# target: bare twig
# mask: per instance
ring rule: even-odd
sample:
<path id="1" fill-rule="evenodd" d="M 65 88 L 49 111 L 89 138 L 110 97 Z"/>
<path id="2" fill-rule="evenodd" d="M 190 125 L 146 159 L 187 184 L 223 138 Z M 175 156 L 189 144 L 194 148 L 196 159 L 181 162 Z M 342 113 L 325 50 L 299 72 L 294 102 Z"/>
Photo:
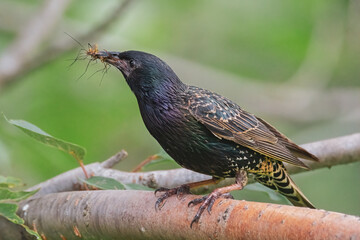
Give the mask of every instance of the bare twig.
<path id="1" fill-rule="evenodd" d="M 106 168 L 111 168 L 115 166 L 118 163 L 124 159 L 128 156 L 128 153 L 124 150 L 122 150 L 115 155 L 106 160 L 101 163 L 101 167 Z"/>
<path id="2" fill-rule="evenodd" d="M 210 179 L 210 176 L 198 173 L 185 169 L 178 169 L 162 171 L 142 172 L 135 173 L 127 172 L 105 168 L 99 163 L 94 163 L 86 166 L 87 171 L 93 175 L 108 177 L 113 178 L 125 184 L 132 183 L 140 184 L 149 187 L 154 188 L 165 187 L 170 188 L 182 185 L 182 184 Z M 320 158 L 320 162 L 312 162 L 304 160 L 310 167 L 311 169 L 315 169 L 327 167 L 354 162 L 360 161 L 360 133 L 351 135 L 307 144 L 301 146 Z M 28 190 L 40 189 L 36 196 L 52 193 L 75 190 L 79 190 L 81 186 L 78 179 L 83 174 L 80 168 L 76 168 L 32 187 Z M 231 184 L 235 181 L 230 178 L 220 182 L 216 185 L 206 187 L 197 189 L 196 193 L 202 193 L 213 189 L 219 187 Z M 290 174 L 301 172 L 306 170 L 287 165 L 288 170 Z"/>
<path id="3" fill-rule="evenodd" d="M 132 1 L 133 0 L 124 0 L 119 4 L 117 8 L 115 8 L 111 14 L 107 15 L 105 19 L 99 24 L 90 30 L 86 33 L 80 36 L 78 39 L 79 42 L 87 42 L 92 41 L 97 38 L 102 34 L 115 22 L 120 18 L 127 9 Z M 66 52 L 73 50 L 77 47 L 71 39 L 67 39 L 66 41 L 58 42 L 53 45 L 43 52 L 38 54 L 39 55 L 35 58 L 41 60 L 36 62 L 29 64 L 28 68 L 33 69 L 43 65 L 44 64 L 55 59 Z"/>
<path id="4" fill-rule="evenodd" d="M 155 155 L 150 156 L 143 161 L 134 168 L 131 172 L 137 172 L 141 171 L 142 168 L 149 163 L 154 160 L 159 158 L 159 155 L 155 154 Z"/>
<path id="5" fill-rule="evenodd" d="M 25 26 L 16 39 L 4 52 L 0 59 L 0 86 L 7 83 L 9 81 L 20 72 L 22 72 L 24 67 L 28 61 L 32 60 L 34 53 L 49 35 L 53 31 L 54 27 L 59 21 L 64 11 L 70 2 L 70 0 L 64 0 L 60 1 L 56 0 L 45 1 L 43 8 L 36 14 L 34 14 L 34 18 Z"/>
<path id="6" fill-rule="evenodd" d="M 327 239 L 355 239 L 360 238 L 360 218 L 335 212 L 281 205 L 224 199 L 216 200 L 212 210 L 211 215 L 204 213 L 199 222 L 190 229 L 190 223 L 199 207 L 188 207 L 187 203 L 197 197 L 193 195 L 187 195 L 180 199 L 175 197 L 169 198 L 163 208 L 159 211 L 155 211 L 154 204 L 157 199 L 152 192 L 107 190 L 109 191 L 100 191 L 72 192 L 50 194 L 39 198 L 23 201 L 18 212 L 24 218 L 27 225 L 37 229 L 39 233 L 49 239 L 178 239 Z"/>
<path id="7" fill-rule="evenodd" d="M 38 53 L 34 53 L 32 59 L 21 59 L 19 56 L 23 57 L 23 54 L 20 50 L 21 56 L 15 55 L 12 62 L 17 62 L 20 64 L 17 68 L 13 67 L 14 68 L 11 73 L 6 74 L 2 74 L 2 69 L 6 66 L 11 64 L 11 59 L 13 59 L 8 57 L 14 52 L 9 52 L 9 54 L 4 54 L 2 57 L 3 60 L 0 60 L 0 88 L 5 85 L 20 77 L 34 69 L 39 67 L 55 59 L 66 52 L 75 49 L 76 45 L 74 43 L 70 38 L 65 41 L 57 42 L 49 47 L 43 50 Z M 92 40 L 96 37 L 105 32 L 111 24 L 117 20 L 123 13 L 127 8 L 131 0 L 125 0 L 118 5 L 118 6 L 111 14 L 107 15 L 105 19 L 98 25 L 83 35 L 79 37 L 79 41 L 85 41 L 87 42 Z M 36 58 L 36 61 L 31 60 Z M 58 2 L 63 2 L 61 1 L 55 1 Z"/>

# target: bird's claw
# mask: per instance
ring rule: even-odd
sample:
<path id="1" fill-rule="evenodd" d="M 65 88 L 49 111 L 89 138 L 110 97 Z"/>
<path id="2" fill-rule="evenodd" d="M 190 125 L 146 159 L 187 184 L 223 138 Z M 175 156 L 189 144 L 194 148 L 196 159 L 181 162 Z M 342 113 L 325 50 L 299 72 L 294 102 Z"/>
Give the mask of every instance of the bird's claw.
<path id="1" fill-rule="evenodd" d="M 206 196 L 199 198 L 193 200 L 188 203 L 188 206 L 195 205 L 202 203 L 197 212 L 190 225 L 190 227 L 191 229 L 193 224 L 198 222 L 201 216 L 205 209 L 207 209 L 208 213 L 211 214 L 211 210 L 215 202 L 215 200 L 221 197 L 227 199 L 233 199 L 233 197 L 230 193 L 226 193 L 222 194 L 221 193 L 217 191 L 213 191 L 212 193 Z"/>
<path id="2" fill-rule="evenodd" d="M 161 187 L 159 188 L 154 191 L 154 195 L 156 196 L 156 193 L 159 192 L 166 192 L 171 190 L 168 188 Z"/>
<path id="3" fill-rule="evenodd" d="M 156 195 L 157 192 L 166 192 L 160 196 L 157 200 L 155 204 L 155 209 L 157 210 L 161 210 L 161 209 L 164 205 L 166 201 L 166 199 L 174 195 L 177 195 L 177 199 L 181 199 L 184 194 L 186 194 L 190 193 L 190 189 L 188 185 L 184 184 L 179 187 L 173 188 L 171 189 L 162 187 L 155 190 L 154 194 Z"/>
<path id="4" fill-rule="evenodd" d="M 205 201 L 208 196 L 207 194 L 206 196 L 202 196 L 204 197 L 194 199 L 188 203 L 188 207 L 190 207 L 192 205 L 196 205 L 204 201 Z"/>

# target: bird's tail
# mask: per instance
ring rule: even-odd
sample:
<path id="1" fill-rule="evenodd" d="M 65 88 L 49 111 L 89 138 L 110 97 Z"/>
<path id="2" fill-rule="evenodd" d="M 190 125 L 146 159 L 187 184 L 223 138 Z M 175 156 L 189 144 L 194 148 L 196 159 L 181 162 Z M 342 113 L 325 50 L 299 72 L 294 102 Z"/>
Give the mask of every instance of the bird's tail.
<path id="1" fill-rule="evenodd" d="M 285 168 L 282 162 L 274 160 L 270 161 L 270 158 L 266 163 L 266 168 L 271 168 L 266 170 L 268 171 L 263 171 L 254 173 L 256 180 L 262 184 L 278 192 L 283 195 L 295 206 L 304 207 L 315 208 L 313 205 L 305 196 L 296 185 L 287 173 Z"/>

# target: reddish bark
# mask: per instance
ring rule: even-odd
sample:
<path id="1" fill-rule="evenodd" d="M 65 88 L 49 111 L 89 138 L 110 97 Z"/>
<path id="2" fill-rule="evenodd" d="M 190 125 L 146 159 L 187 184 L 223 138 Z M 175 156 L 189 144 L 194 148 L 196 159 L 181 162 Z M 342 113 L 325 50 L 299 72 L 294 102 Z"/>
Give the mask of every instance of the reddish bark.
<path id="1" fill-rule="evenodd" d="M 199 223 L 190 228 L 190 223 L 196 212 L 198 207 L 188 207 L 187 203 L 197 197 L 193 195 L 188 195 L 181 199 L 174 197 L 169 198 L 161 211 L 155 211 L 154 204 L 157 199 L 152 192 L 136 191 L 86 191 L 82 192 L 68 192 L 51 194 L 23 202 L 19 211 L 29 226 L 35 226 L 38 231 L 49 239 L 58 239 L 62 236 L 67 239 L 76 239 L 80 236 L 85 239 L 218 239 L 360 239 L 360 218 L 340 213 L 281 205 L 224 199 L 220 199 L 215 202 L 211 215 L 206 212 L 202 215 Z M 27 204 L 26 211 L 20 210 Z"/>

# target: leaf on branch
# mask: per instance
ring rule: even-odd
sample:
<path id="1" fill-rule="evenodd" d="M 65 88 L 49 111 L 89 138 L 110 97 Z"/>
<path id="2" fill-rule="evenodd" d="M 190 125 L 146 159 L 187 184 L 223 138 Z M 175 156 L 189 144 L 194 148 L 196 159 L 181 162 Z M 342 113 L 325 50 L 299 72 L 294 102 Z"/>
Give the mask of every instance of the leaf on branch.
<path id="1" fill-rule="evenodd" d="M 71 143 L 54 137 L 50 135 L 36 126 L 26 121 L 22 120 L 15 120 L 9 119 L 9 121 L 3 113 L 3 115 L 6 120 L 6 121 L 20 129 L 29 136 L 38 141 L 46 145 L 56 148 L 60 150 L 68 153 L 73 156 L 76 160 L 81 161 L 84 157 L 86 153 L 86 149 L 76 144 Z"/>
<path id="2" fill-rule="evenodd" d="M 17 204 L 9 203 L 0 203 L 0 215 L 5 217 L 7 219 L 15 224 L 22 225 L 20 226 L 24 227 L 27 232 L 35 237 L 40 240 L 41 238 L 38 233 L 32 230 L 27 226 L 24 224 L 24 220 L 21 218 L 16 214 L 18 207 L 18 205 Z"/>
<path id="3" fill-rule="evenodd" d="M 0 203 L 0 215 L 4 216 L 6 218 L 10 221 L 16 224 L 23 224 L 24 222 L 24 220 L 17 215 L 16 216 L 16 212 L 18 208 L 17 204 L 9 203 Z"/>
<path id="4" fill-rule="evenodd" d="M 97 188 L 95 189 L 110 190 L 121 190 L 125 189 L 125 186 L 121 183 L 114 179 L 110 178 L 97 176 L 93 176 L 93 177 L 86 179 L 80 179 L 82 182 L 88 184 L 88 185 Z"/>
<path id="5" fill-rule="evenodd" d="M 143 185 L 132 183 L 128 183 L 130 184 L 124 184 L 127 191 L 128 190 L 139 190 L 150 191 L 154 191 L 154 189 L 148 187 Z"/>
<path id="6" fill-rule="evenodd" d="M 10 188 L 19 187 L 24 185 L 21 179 L 20 179 L 13 177 L 7 177 L 0 175 L 0 187 Z"/>
<path id="7" fill-rule="evenodd" d="M 138 190 L 153 191 L 153 189 L 145 186 L 133 183 L 125 184 L 122 183 L 112 178 L 103 177 L 99 176 L 94 176 L 88 179 L 81 179 L 79 180 L 83 182 L 94 188 L 104 190 Z"/>
<path id="8" fill-rule="evenodd" d="M 28 192 L 24 191 L 12 191 L 8 189 L 0 187 L 0 202 L 9 201 L 19 201 L 27 198 L 31 196 L 36 193 L 39 189 L 32 191 Z"/>
<path id="9" fill-rule="evenodd" d="M 23 226 L 25 230 L 30 234 L 36 237 L 37 240 L 42 240 L 41 236 L 35 231 L 30 229 L 27 225 L 23 224 L 21 224 L 22 228 Z"/>
<path id="10" fill-rule="evenodd" d="M 259 183 L 253 183 L 245 186 L 245 188 L 239 191 L 236 191 L 232 192 L 232 196 L 233 195 L 235 199 L 240 200 L 245 199 L 245 200 L 265 202 L 270 202 L 278 204 L 288 205 L 290 203 L 289 202 L 285 197 L 271 189 L 264 186 Z"/>

